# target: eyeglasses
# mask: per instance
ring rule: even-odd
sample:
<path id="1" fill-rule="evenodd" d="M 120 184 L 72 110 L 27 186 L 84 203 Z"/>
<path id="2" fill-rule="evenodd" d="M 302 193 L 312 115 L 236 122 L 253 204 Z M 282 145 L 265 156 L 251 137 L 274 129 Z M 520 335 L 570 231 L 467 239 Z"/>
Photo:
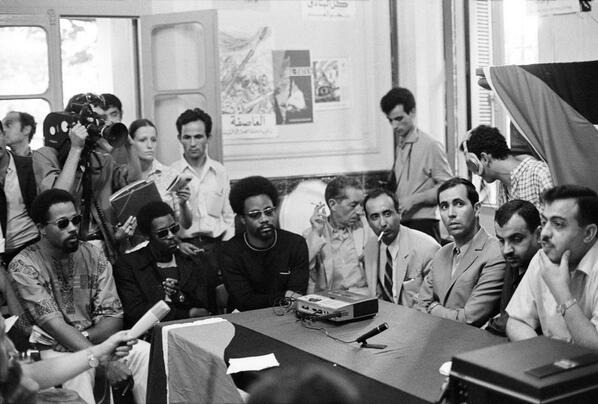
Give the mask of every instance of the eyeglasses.
<path id="1" fill-rule="evenodd" d="M 49 221 L 46 223 L 51 224 L 55 224 L 60 230 L 64 230 L 68 227 L 69 223 L 71 223 L 75 226 L 77 226 L 81 223 L 82 217 L 80 214 L 76 214 L 70 218 L 62 217 L 53 221 Z"/>
<path id="2" fill-rule="evenodd" d="M 272 217 L 274 214 L 276 209 L 273 207 L 268 207 L 262 210 L 254 210 L 244 214 L 244 216 L 246 216 L 254 220 L 261 218 L 262 214 L 266 216 L 267 217 Z"/>
<path id="3" fill-rule="evenodd" d="M 154 235 L 158 238 L 162 239 L 167 237 L 169 232 L 170 231 L 174 236 L 178 233 L 180 229 L 180 226 L 177 222 L 169 227 L 165 228 L 159 230 L 154 232 Z"/>

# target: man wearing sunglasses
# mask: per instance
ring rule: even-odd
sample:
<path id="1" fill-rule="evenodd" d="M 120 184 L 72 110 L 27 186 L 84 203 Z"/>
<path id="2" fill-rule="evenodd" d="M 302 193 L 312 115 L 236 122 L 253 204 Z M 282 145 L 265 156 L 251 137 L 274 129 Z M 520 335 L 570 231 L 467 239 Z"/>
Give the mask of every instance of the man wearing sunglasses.
<path id="1" fill-rule="evenodd" d="M 553 184 L 550 171 L 546 163 L 526 154 L 516 155 L 509 148 L 504 137 L 497 128 L 485 125 L 481 125 L 470 131 L 468 138 L 463 142 L 461 149 L 465 154 L 467 166 L 472 173 L 480 176 L 489 183 L 500 181 L 498 196 L 498 206 L 501 206 L 508 201 L 516 199 L 526 200 L 534 204 L 538 210 L 541 210 L 540 197 L 545 190 L 552 188 Z"/>
<path id="2" fill-rule="evenodd" d="M 78 235 L 81 218 L 75 207 L 74 197 L 68 191 L 53 189 L 41 193 L 32 204 L 31 215 L 40 232 L 41 240 L 25 248 L 11 262 L 9 269 L 23 306 L 34 324 L 42 328 L 52 338 L 52 346 L 45 345 L 45 357 L 59 356 L 63 352 L 74 352 L 102 342 L 123 328 L 123 310 L 116 288 L 111 266 L 99 249 L 87 242 L 79 241 Z M 110 361 L 104 366 L 109 381 L 113 384 L 125 381 L 131 374 L 134 380 L 133 394 L 137 403 L 145 403 L 149 353 L 149 345 L 141 340 L 132 350 L 126 362 L 117 360 Z M 68 388 L 77 391 L 86 402 L 94 402 L 93 388 L 96 363 L 89 358 L 92 369 L 62 384 Z"/>
<path id="3" fill-rule="evenodd" d="M 0 125 L 0 226 L 1 230 L 0 239 L 0 264 L 8 265 L 11 259 L 22 249 L 28 245 L 36 242 L 39 238 L 38 230 L 30 216 L 31 205 L 37 194 L 36 185 L 31 158 L 16 155 L 6 149 L 7 137 L 1 122 Z"/>
<path id="4" fill-rule="evenodd" d="M 241 311 L 269 307 L 283 303 L 284 299 L 305 294 L 308 282 L 308 249 L 304 238 L 299 235 L 276 228 L 277 216 L 278 192 L 272 183 L 264 177 L 255 176 L 241 179 L 231 188 L 230 203 L 246 230 L 223 243 L 220 257 L 225 286 L 229 294 L 228 309 L 237 309 Z"/>
<path id="5" fill-rule="evenodd" d="M 132 327 L 158 300 L 165 300 L 172 309 L 162 321 L 168 321 L 208 315 L 208 277 L 207 264 L 204 254 L 191 256 L 183 254 L 177 248 L 176 235 L 181 227 L 175 220 L 172 208 L 161 200 L 145 204 L 138 212 L 137 221 L 139 230 L 149 238 L 149 244 L 143 248 L 120 257 L 116 263 L 114 272 L 118 292 L 123 304 L 125 316 L 125 328 Z M 212 283 L 211 291 L 216 286 Z"/>

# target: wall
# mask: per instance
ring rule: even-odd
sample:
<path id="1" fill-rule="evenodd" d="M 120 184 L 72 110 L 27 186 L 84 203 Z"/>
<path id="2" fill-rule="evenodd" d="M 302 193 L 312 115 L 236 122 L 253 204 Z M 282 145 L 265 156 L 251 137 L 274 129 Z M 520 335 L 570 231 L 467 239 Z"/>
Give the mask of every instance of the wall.
<path id="1" fill-rule="evenodd" d="M 390 87 L 390 36 L 388 4 L 385 0 L 351 1 L 355 8 L 355 15 L 348 20 L 319 21 L 302 17 L 301 1 L 235 0 L 217 1 L 152 0 L 151 13 L 156 14 L 215 8 L 219 10 L 219 24 L 223 26 L 241 15 L 245 15 L 244 25 L 253 23 L 256 28 L 266 24 L 272 28 L 274 50 L 298 49 L 308 49 L 312 60 L 323 58 L 348 58 L 351 68 L 350 103 L 346 108 L 330 110 L 314 111 L 314 123 L 307 123 L 277 126 L 276 136 L 272 138 L 243 139 L 223 137 L 223 149 L 224 161 L 233 179 L 251 175 L 264 175 L 269 177 L 308 176 L 342 173 L 355 173 L 391 169 L 393 156 L 392 133 L 378 106 L 379 99 Z"/>
<path id="2" fill-rule="evenodd" d="M 397 17 L 398 35 L 399 75 L 399 85 L 410 89 L 415 95 L 417 106 L 416 124 L 423 130 L 444 144 L 446 139 L 445 118 L 445 76 L 443 19 L 442 2 L 434 0 L 399 0 Z"/>
<path id="3" fill-rule="evenodd" d="M 594 60 L 598 59 L 598 2 L 589 2 L 593 8 L 591 12 L 562 14 L 543 16 L 539 16 L 538 33 L 538 63 L 565 62 Z"/>

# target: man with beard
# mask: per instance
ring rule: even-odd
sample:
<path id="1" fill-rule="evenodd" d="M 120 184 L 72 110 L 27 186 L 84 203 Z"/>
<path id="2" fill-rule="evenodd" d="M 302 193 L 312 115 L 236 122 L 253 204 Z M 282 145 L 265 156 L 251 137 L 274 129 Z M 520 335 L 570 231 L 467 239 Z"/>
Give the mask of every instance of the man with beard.
<path id="1" fill-rule="evenodd" d="M 9 268 L 20 299 L 27 313 L 35 324 L 43 329 L 53 339 L 52 350 L 48 350 L 43 354 L 46 358 L 63 355 L 59 352 L 74 352 L 102 342 L 123 327 L 123 310 L 116 290 L 111 266 L 99 249 L 87 242 L 79 242 L 78 234 L 81 215 L 76 211 L 74 197 L 65 190 L 53 189 L 41 193 L 32 204 L 32 218 L 37 225 L 41 235 L 41 240 L 21 251 L 12 261 Z M 111 384 L 125 381 L 131 374 L 134 380 L 133 394 L 137 403 L 145 402 L 147 376 L 149 360 L 149 344 L 141 341 L 135 345 L 126 361 L 112 360 L 105 365 L 106 374 Z M 94 402 L 93 388 L 95 372 L 94 368 L 62 384 L 68 388 L 77 391 L 86 402 Z"/>
<path id="2" fill-rule="evenodd" d="M 225 287 L 229 294 L 228 308 L 242 311 L 274 306 L 282 302 L 284 298 L 292 298 L 306 293 L 309 275 L 308 248 L 302 236 L 276 228 L 277 218 L 278 193 L 273 184 L 264 177 L 255 176 L 241 179 L 231 188 L 230 203 L 246 230 L 223 243 L 220 257 L 221 261 L 220 266 L 223 272 Z"/>
<path id="3" fill-rule="evenodd" d="M 501 206 L 495 213 L 495 226 L 496 236 L 501 246 L 502 252 L 507 264 L 505 271 L 504 283 L 500 303 L 500 313 L 490 320 L 486 330 L 501 336 L 506 336 L 506 324 L 508 317 L 506 309 L 509 302 L 527 269 L 530 261 L 540 247 L 539 241 L 540 225 L 540 214 L 531 202 L 517 199 L 508 202 Z"/>
<path id="4" fill-rule="evenodd" d="M 370 295 L 394 303 L 401 304 L 408 307 L 412 307 L 414 295 L 418 292 L 427 271 L 427 266 L 440 246 L 433 238 L 424 233 L 409 228 L 400 224 L 399 204 L 395 194 L 383 189 L 376 189 L 367 195 L 364 202 L 364 209 L 370 226 L 377 237 L 373 236 L 368 240 L 364 250 L 367 281 Z"/>
<path id="5" fill-rule="evenodd" d="M 122 256 L 116 261 L 114 274 L 118 292 L 123 304 L 126 328 L 132 327 L 154 304 L 163 298 L 172 309 L 162 321 L 168 321 L 208 315 L 208 295 L 207 264 L 204 255 L 189 256 L 181 253 L 177 248 L 176 235 L 181 226 L 175 221 L 173 209 L 161 200 L 145 204 L 137 214 L 138 229 L 149 238 L 149 244 L 143 248 Z"/>
<path id="6" fill-rule="evenodd" d="M 365 244 L 371 232 L 368 227 L 362 222 L 362 218 L 364 193 L 356 180 L 343 176 L 335 177 L 325 188 L 325 199 L 331 214 L 326 218 L 323 203 L 315 206 L 313 215 L 310 219 L 311 227 L 303 233 L 308 245 L 310 267 L 310 276 L 308 288 L 309 293 L 325 290 L 339 289 L 348 290 L 358 293 L 367 294 L 367 286 L 364 269 L 363 252 Z"/>
<path id="7" fill-rule="evenodd" d="M 466 179 L 455 177 L 442 184 L 438 190 L 438 205 L 443 222 L 454 241 L 440 248 L 432 260 L 427 274 L 415 299 L 417 309 L 433 315 L 481 327 L 497 312 L 503 283 L 505 263 L 498 241 L 487 233 L 479 224 L 478 219 L 480 205 L 479 196 L 472 183 Z"/>
<path id="8" fill-rule="evenodd" d="M 436 199 L 438 187 L 445 181 L 452 177 L 452 171 L 448 162 L 444 146 L 438 141 L 416 127 L 415 123 L 416 105 L 414 96 L 407 88 L 395 87 L 382 97 L 380 105 L 393 130 L 396 148 L 395 154 L 396 158 L 393 167 L 394 178 L 391 185 L 396 191 L 402 216 L 402 224 L 430 235 L 440 242 L 439 222 L 436 213 Z"/>
<path id="9" fill-rule="evenodd" d="M 546 336 L 571 342 L 593 350 L 598 350 L 598 243 L 596 243 L 598 228 L 598 197 L 595 191 L 588 188 L 575 185 L 561 185 L 547 190 L 543 195 L 544 209 L 542 214 L 541 249 L 532 259 L 526 273 L 507 307 L 509 318 L 507 324 L 507 336 L 513 341 L 525 339 L 536 336 L 535 328 L 541 327 L 542 333 Z"/>

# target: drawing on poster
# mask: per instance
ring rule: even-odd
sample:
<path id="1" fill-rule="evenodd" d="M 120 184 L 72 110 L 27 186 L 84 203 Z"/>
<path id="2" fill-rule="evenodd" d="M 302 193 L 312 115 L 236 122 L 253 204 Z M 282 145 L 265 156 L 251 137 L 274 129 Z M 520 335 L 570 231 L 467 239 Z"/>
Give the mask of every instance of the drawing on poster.
<path id="1" fill-rule="evenodd" d="M 280 50 L 272 52 L 273 69 L 274 79 L 274 93 L 273 102 L 277 125 L 281 125 L 313 122 L 312 76 L 309 50 Z"/>
<path id="2" fill-rule="evenodd" d="M 232 138 L 276 137 L 275 117 L 271 100 L 273 93 L 273 76 L 271 60 L 272 40 L 271 28 L 263 26 L 253 30 L 249 29 L 243 30 L 237 27 L 221 29 L 219 39 L 222 118 L 223 135 Z"/>
<path id="3" fill-rule="evenodd" d="M 314 100 L 316 109 L 321 109 L 340 108 L 347 107 L 349 103 L 349 95 L 347 86 L 348 81 L 348 59 L 337 58 L 335 59 L 319 59 L 313 61 Z"/>

